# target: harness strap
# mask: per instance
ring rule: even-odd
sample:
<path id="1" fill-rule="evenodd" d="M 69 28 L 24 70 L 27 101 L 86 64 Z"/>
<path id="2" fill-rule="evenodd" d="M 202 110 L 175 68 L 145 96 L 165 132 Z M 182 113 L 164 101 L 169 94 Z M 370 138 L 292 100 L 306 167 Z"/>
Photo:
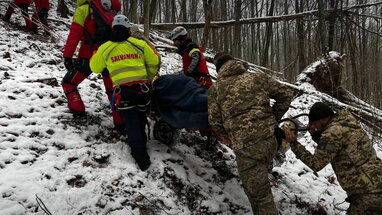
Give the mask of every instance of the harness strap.
<path id="1" fill-rule="evenodd" d="M 122 99 L 121 92 L 121 86 L 138 86 L 139 84 L 140 92 L 143 93 L 148 93 L 150 90 L 149 86 L 148 86 L 146 81 L 133 81 L 135 82 L 131 82 L 123 84 L 122 84 L 114 88 L 112 97 L 111 102 L 111 106 L 116 109 L 119 110 L 126 110 L 131 109 L 137 107 L 139 108 L 139 111 L 146 111 L 146 107 L 151 103 L 151 100 L 150 100 L 145 104 L 141 104 L 129 106 L 126 106 L 122 105 L 123 101 L 120 100 Z"/>

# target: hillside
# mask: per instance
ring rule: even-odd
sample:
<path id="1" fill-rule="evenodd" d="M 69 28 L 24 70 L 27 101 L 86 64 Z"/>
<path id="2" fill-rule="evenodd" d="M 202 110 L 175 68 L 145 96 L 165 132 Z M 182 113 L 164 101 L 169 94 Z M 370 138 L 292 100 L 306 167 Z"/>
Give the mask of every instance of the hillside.
<path id="1" fill-rule="evenodd" d="M 42 210 L 43 205 L 53 214 L 194 214 L 251 214 L 249 203 L 240 184 L 236 169 L 235 157 L 231 149 L 221 144 L 209 146 L 197 132 L 182 130 L 179 141 L 170 147 L 153 139 L 152 134 L 148 144 L 148 151 L 153 165 L 145 172 L 140 171 L 130 153 L 130 149 L 125 142 L 125 138 L 113 130 L 111 113 L 101 77 L 93 74 L 78 87 L 88 112 L 85 118 L 74 118 L 67 108 L 67 103 L 59 83 L 66 71 L 63 65 L 62 52 L 70 21 L 56 16 L 52 9 L 50 20 L 54 30 L 53 38 L 31 34 L 22 30 L 19 26 L 24 24 L 19 14 L 14 14 L 11 24 L 0 21 L 0 114 L 0 214 L 26 214 L 41 215 L 46 213 Z M 343 202 L 347 195 L 338 184 L 330 164 L 319 172 L 315 173 L 307 167 L 289 150 L 283 163 L 273 169 L 271 176 L 275 201 L 282 214 L 316 214 L 325 211 L 329 214 L 344 214 L 349 203 Z M 294 100 L 287 114 L 295 115 L 304 112 L 315 102 L 321 100 L 320 92 L 302 94 Z M 162 60 L 160 74 L 168 74 L 181 70 L 181 57 L 158 47 Z M 314 151 L 314 144 L 308 134 L 301 134 L 300 140 L 309 150 Z M 382 142 L 375 138 L 375 149 L 382 158 Z M 312 85 L 304 84 L 303 88 L 315 91 Z M 154 41 L 155 45 L 166 45 L 159 41 Z M 215 73 L 213 64 L 209 64 L 209 68 Z"/>

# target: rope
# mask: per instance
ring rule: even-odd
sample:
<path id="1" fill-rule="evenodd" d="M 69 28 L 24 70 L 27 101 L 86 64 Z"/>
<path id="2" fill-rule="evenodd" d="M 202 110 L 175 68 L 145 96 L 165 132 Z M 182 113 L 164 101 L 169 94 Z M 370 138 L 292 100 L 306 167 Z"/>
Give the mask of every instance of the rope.
<path id="1" fill-rule="evenodd" d="M 36 193 L 35 197 L 36 195 L 36 201 L 38 205 L 38 206 L 46 213 L 44 214 L 51 215 L 53 214 L 48 210 L 46 206 L 43 202 L 37 195 Z"/>

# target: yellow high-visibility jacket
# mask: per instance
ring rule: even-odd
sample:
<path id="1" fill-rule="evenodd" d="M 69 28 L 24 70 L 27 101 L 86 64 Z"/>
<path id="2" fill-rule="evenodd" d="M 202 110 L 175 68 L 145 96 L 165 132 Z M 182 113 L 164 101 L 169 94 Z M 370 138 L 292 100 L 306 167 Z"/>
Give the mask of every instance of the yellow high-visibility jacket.
<path id="1" fill-rule="evenodd" d="M 101 73 L 106 68 L 108 68 L 114 87 L 124 84 L 137 81 L 152 81 L 159 69 L 159 56 L 155 49 L 148 45 L 145 41 L 137 39 L 133 37 L 129 37 L 126 41 L 116 42 L 109 41 L 100 46 L 97 52 L 90 60 L 90 68 L 95 73 Z"/>

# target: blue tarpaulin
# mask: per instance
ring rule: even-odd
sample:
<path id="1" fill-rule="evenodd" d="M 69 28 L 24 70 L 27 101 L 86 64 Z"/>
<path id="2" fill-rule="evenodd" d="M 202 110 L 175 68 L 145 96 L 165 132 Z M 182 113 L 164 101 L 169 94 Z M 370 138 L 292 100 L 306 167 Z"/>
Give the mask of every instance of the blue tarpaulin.
<path id="1" fill-rule="evenodd" d="M 209 128 L 210 126 L 208 122 L 208 90 L 200 85 L 192 78 L 188 77 L 183 74 L 178 74 L 176 75 L 162 75 L 153 83 L 154 91 L 153 99 L 161 118 L 174 127 L 179 128 L 186 128 L 194 130 L 201 130 Z"/>

